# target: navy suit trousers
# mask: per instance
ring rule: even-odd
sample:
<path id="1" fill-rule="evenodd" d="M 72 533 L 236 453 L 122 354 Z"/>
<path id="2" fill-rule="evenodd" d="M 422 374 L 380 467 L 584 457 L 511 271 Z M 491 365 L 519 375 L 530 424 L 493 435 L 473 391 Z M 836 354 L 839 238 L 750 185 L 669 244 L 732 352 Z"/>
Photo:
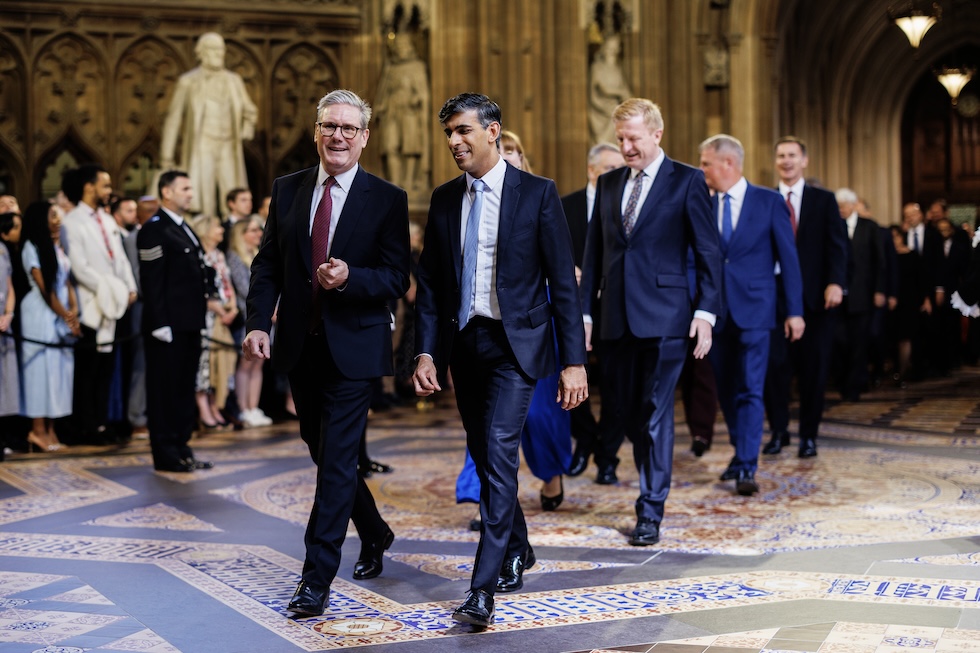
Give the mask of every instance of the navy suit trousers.
<path id="1" fill-rule="evenodd" d="M 482 523 L 480 542 L 476 553 L 471 588 L 494 594 L 498 577 L 505 559 L 524 554 L 528 545 L 527 526 L 518 499 L 519 448 L 523 426 L 528 412 L 536 381 L 523 374 L 509 345 L 501 322 L 475 316 L 457 336 L 453 347 L 451 366 L 458 407 L 466 434 L 467 444 L 481 482 L 480 506 Z"/>

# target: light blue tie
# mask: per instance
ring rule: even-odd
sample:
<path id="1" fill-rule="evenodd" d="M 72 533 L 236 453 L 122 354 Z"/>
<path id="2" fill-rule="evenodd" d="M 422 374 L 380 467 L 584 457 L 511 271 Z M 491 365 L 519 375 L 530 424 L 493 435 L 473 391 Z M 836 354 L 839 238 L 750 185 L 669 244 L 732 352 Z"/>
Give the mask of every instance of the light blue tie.
<path id="1" fill-rule="evenodd" d="M 722 239 L 727 251 L 727 247 L 731 239 L 733 232 L 732 216 L 730 200 L 730 195 L 726 193 L 723 197 L 722 234 L 721 233 Z"/>
<path id="2" fill-rule="evenodd" d="M 474 199 L 467 220 L 462 253 L 461 288 L 460 306 L 458 315 L 459 329 L 464 328 L 468 322 L 470 310 L 474 299 L 479 227 L 483 203 L 483 194 L 486 189 L 486 183 L 478 179 L 473 182 Z"/>

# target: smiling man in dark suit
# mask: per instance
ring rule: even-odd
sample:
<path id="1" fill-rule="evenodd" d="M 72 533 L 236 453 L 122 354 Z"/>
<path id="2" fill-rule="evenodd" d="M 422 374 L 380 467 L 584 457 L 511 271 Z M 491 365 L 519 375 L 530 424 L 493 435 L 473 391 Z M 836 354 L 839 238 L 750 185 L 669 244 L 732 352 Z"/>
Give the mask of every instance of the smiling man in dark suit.
<path id="1" fill-rule="evenodd" d="M 703 174 L 697 169 L 668 159 L 659 146 L 665 125 L 659 107 L 648 99 L 632 98 L 618 105 L 612 115 L 615 131 L 627 168 L 604 174 L 598 181 L 595 214 L 591 222 L 583 265 L 582 289 L 584 313 L 590 318 L 601 290 L 601 316 L 597 335 L 587 322 L 587 340 L 594 335 L 601 339 L 603 356 L 607 358 L 602 381 L 602 402 L 613 402 L 611 410 L 604 410 L 601 426 L 604 439 L 622 431 L 632 440 L 634 460 L 640 475 L 640 494 L 635 503 L 637 521 L 628 541 L 637 547 L 657 544 L 670 484 L 674 439 L 674 391 L 687 354 L 689 337 L 698 339 L 692 355 L 702 359 L 711 349 L 712 326 L 722 309 L 720 257 L 717 231 Z M 687 271 L 688 248 L 693 249 L 698 300 L 692 308 Z"/>
<path id="2" fill-rule="evenodd" d="M 320 157 L 320 165 L 276 179 L 273 185 L 269 214 L 261 247 L 254 260 L 247 304 L 247 334 L 242 347 L 247 359 L 271 358 L 276 369 L 288 374 L 300 424 L 300 431 L 318 468 L 314 503 L 305 537 L 306 551 L 302 579 L 287 609 L 304 616 L 322 614 L 329 599 L 329 587 L 338 570 L 348 520 L 352 518 L 361 540 L 361 552 L 353 571 L 355 580 L 371 578 L 381 573 L 383 553 L 395 538 L 378 512 L 370 492 L 357 471 L 358 445 L 365 427 L 374 379 L 393 373 L 390 315 L 386 302 L 402 296 L 408 288 L 410 256 L 406 192 L 368 173 L 357 163 L 369 136 L 370 106 L 353 92 L 335 89 L 319 101 L 313 139 Z M 275 345 L 270 348 L 269 332 L 274 312 L 278 315 Z"/>
<path id="3" fill-rule="evenodd" d="M 714 191 L 712 206 L 719 230 L 723 264 L 725 309 L 715 328 L 715 343 L 709 355 L 715 371 L 719 399 L 735 452 L 728 471 L 735 476 L 737 494 L 749 497 L 760 490 L 755 480 L 764 421 L 763 397 L 770 342 L 770 330 L 776 327 L 777 286 L 774 271 L 776 262 L 781 266 L 784 281 L 780 288 L 788 314 L 782 325 L 786 337 L 793 341 L 799 340 L 804 331 L 801 275 L 787 205 L 775 191 L 751 185 L 742 174 L 744 151 L 742 144 L 732 136 L 719 133 L 700 144 L 700 162 L 708 187 Z"/>
<path id="4" fill-rule="evenodd" d="M 805 333 L 800 342 L 788 344 L 781 326 L 771 331 L 770 354 L 766 383 L 765 401 L 772 437 L 762 452 L 766 454 L 778 454 L 789 442 L 789 410 L 791 379 L 794 369 L 797 375 L 800 400 L 799 425 L 799 458 L 807 458 L 817 456 L 816 441 L 824 407 L 824 397 L 838 305 L 842 302 L 847 281 L 848 241 L 844 223 L 840 218 L 834 194 L 806 183 L 803 175 L 808 163 L 807 147 L 802 140 L 794 136 L 780 138 L 775 147 L 775 167 L 780 180 L 778 190 L 786 202 L 796 236 L 797 250 L 803 280 Z M 778 306 L 779 319 L 786 317 L 786 307 Z"/>
<path id="5" fill-rule="evenodd" d="M 465 173 L 433 191 L 419 268 L 416 302 L 416 350 L 419 354 L 414 379 L 417 394 L 424 397 L 440 390 L 448 368 L 452 368 L 458 408 L 481 483 L 481 531 L 468 598 L 453 614 L 454 620 L 481 628 L 494 623 L 494 593 L 516 591 L 523 587 L 523 571 L 536 563 L 517 495 L 520 435 L 537 380 L 554 373 L 556 336 L 561 370 L 557 399 L 565 410 L 576 407 L 587 397 L 584 333 L 568 230 L 554 182 L 509 167 L 496 150 L 502 121 L 498 105 L 484 95 L 465 93 L 449 99 L 438 113 L 456 164 Z"/>

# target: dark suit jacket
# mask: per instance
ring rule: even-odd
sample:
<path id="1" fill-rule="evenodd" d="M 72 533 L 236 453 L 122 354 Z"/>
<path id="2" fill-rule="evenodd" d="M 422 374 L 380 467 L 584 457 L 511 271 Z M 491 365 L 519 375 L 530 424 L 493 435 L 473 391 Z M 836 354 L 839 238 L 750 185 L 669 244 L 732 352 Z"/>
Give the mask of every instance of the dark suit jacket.
<path id="1" fill-rule="evenodd" d="M 855 227 L 854 236 L 850 239 L 849 276 L 846 309 L 848 313 L 868 312 L 874 309 L 874 293 L 885 293 L 887 289 L 887 282 L 884 253 L 878 225 L 871 220 L 859 217 Z"/>
<path id="2" fill-rule="evenodd" d="M 136 238 L 139 257 L 139 275 L 144 305 L 142 321 L 142 331 L 147 334 L 161 327 L 168 326 L 174 331 L 199 331 L 204 328 L 207 300 L 213 289 L 213 271 L 204 263 L 202 249 L 161 209 L 140 228 Z"/>
<path id="3" fill-rule="evenodd" d="M 801 200 L 801 206 L 796 240 L 803 281 L 805 309 L 812 311 L 824 311 L 824 292 L 828 284 L 836 284 L 847 290 L 848 241 L 846 225 L 841 218 L 834 193 L 805 184 Z"/>
<path id="4" fill-rule="evenodd" d="M 568 229 L 554 182 L 507 166 L 501 200 L 496 258 L 496 289 L 504 331 L 521 369 L 531 378 L 542 378 L 556 372 L 555 335 L 551 325 L 554 317 L 561 366 L 586 363 L 583 325 Z M 462 175 L 435 189 L 431 199 L 423 249 L 419 261 L 416 303 L 416 352 L 430 354 L 441 378 L 445 378 L 458 325 L 461 265 L 461 216 L 466 176 Z"/>
<path id="5" fill-rule="evenodd" d="M 567 222 L 571 238 L 575 265 L 581 269 L 584 253 L 589 221 L 587 213 L 587 198 L 586 189 L 584 188 L 560 198 Z"/>
<path id="6" fill-rule="evenodd" d="M 721 276 L 718 228 L 711 211 L 709 195 L 702 171 L 666 158 L 638 215 L 631 237 L 627 239 L 622 223 L 621 203 L 630 168 L 623 168 L 606 173 L 599 178 L 593 219 L 590 223 L 582 276 L 583 310 L 590 315 L 600 289 L 602 293 L 600 338 L 607 340 L 620 338 L 628 331 L 638 338 L 665 337 L 687 337 L 693 313 L 687 275 L 687 251 L 692 247 L 696 266 L 697 308 L 718 315 L 722 312 Z"/>
<path id="7" fill-rule="evenodd" d="M 774 271 L 775 263 L 779 262 L 782 272 L 784 298 L 788 316 L 803 316 L 801 274 L 787 206 L 778 192 L 748 184 L 738 222 L 727 248 L 722 243 L 724 291 L 726 314 L 720 318 L 733 319 L 738 328 L 768 330 L 776 326 L 777 286 Z M 717 215 L 719 198 L 717 194 L 712 198 L 713 215 Z M 722 328 L 723 319 L 719 319 L 715 330 Z"/>
<path id="8" fill-rule="evenodd" d="M 409 286 L 410 247 L 409 243 L 407 196 L 405 191 L 358 168 L 330 246 L 330 256 L 345 261 L 351 270 L 344 290 L 320 291 L 323 297 L 321 318 L 328 347 L 340 373 L 351 379 L 375 378 L 393 373 L 390 315 L 386 302 L 404 294 Z M 315 167 L 275 179 L 268 220 L 260 249 L 252 263 L 247 310 L 247 331 L 258 330 L 269 332 L 277 300 L 279 305 L 272 360 L 277 370 L 288 372 L 297 364 L 311 318 L 313 285 L 316 271 L 311 269 L 311 247 L 309 224 L 313 192 L 318 172 Z"/>

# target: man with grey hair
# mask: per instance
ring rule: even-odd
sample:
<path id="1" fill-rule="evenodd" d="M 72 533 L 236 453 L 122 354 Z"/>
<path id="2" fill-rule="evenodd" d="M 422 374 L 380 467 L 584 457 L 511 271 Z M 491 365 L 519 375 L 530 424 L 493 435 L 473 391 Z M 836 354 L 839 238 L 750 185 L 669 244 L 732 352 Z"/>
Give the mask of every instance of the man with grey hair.
<path id="1" fill-rule="evenodd" d="M 877 224 L 868 218 L 859 217 L 857 210 L 859 199 L 856 193 L 848 188 L 840 188 L 835 194 L 841 218 L 846 222 L 849 243 L 848 290 L 841 305 L 842 318 L 838 321 L 835 331 L 833 364 L 837 386 L 844 401 L 858 401 L 860 394 L 868 384 L 868 372 L 867 368 L 871 321 L 875 308 L 885 306 L 886 274 L 884 250 Z"/>
<path id="2" fill-rule="evenodd" d="M 361 551 L 352 575 L 357 581 L 381 574 L 384 553 L 395 537 L 378 512 L 370 491 L 357 471 L 358 447 L 365 425 L 375 379 L 394 374 L 388 302 L 404 295 L 409 286 L 410 255 L 407 192 L 363 170 L 358 161 L 369 138 L 370 106 L 352 91 L 334 90 L 320 100 L 312 136 L 320 158 L 320 165 L 275 179 L 263 241 L 252 263 L 243 354 L 249 360 L 270 358 L 277 371 L 288 375 L 302 436 L 318 468 L 316 494 L 305 537 L 306 555 L 301 581 L 287 609 L 303 617 L 322 614 L 329 599 L 329 588 L 338 570 L 348 519 L 352 519 L 361 541 Z M 270 332 L 278 301 L 276 340 L 270 348 Z"/>
<path id="3" fill-rule="evenodd" d="M 782 269 L 783 281 L 782 288 L 788 316 L 783 325 L 785 336 L 792 341 L 800 340 L 804 331 L 801 274 L 788 209 L 777 192 L 748 184 L 743 175 L 744 148 L 737 138 L 719 133 L 700 144 L 700 163 L 708 187 L 713 190 L 712 209 L 717 222 L 723 261 L 724 310 L 719 316 L 714 328 L 714 345 L 708 355 L 715 371 L 719 400 L 736 453 L 722 479 L 735 479 L 737 493 L 744 496 L 754 495 L 759 489 L 755 479 L 764 421 L 763 393 L 765 384 L 771 330 L 776 327 L 777 287 L 774 270 L 777 262 Z"/>
<path id="4" fill-rule="evenodd" d="M 574 259 L 576 268 L 580 271 L 584 254 L 586 237 L 594 206 L 597 180 L 601 175 L 624 166 L 625 162 L 619 148 L 611 143 L 604 142 L 594 145 L 589 151 L 587 161 L 587 186 L 561 198 L 562 205 L 568 225 L 572 241 Z M 597 451 L 600 432 L 588 399 L 570 412 L 572 435 L 576 442 L 576 447 L 568 470 L 569 476 L 577 476 L 583 473 L 588 465 L 589 457 Z M 621 432 L 609 448 L 617 450 L 622 443 L 623 435 Z"/>
<path id="5" fill-rule="evenodd" d="M 235 187 L 248 187 L 242 141 L 253 139 L 258 110 L 250 98 L 240 75 L 224 67 L 226 47 L 222 35 L 209 31 L 199 38 L 194 51 L 200 65 L 179 77 L 163 126 L 161 144 L 162 170 L 174 168 L 177 140 L 181 141 L 181 155 L 178 168 L 188 171 L 195 192 L 191 211 L 218 215 L 227 211 L 225 206 L 219 206 L 219 198 L 223 198 Z"/>

